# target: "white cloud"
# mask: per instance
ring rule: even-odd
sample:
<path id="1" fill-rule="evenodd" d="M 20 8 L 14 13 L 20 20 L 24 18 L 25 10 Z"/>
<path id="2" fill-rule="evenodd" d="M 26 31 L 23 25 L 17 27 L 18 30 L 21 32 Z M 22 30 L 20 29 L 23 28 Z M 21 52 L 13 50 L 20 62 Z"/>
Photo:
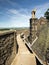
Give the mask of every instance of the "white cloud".
<path id="1" fill-rule="evenodd" d="M 8 13 L 14 14 L 18 14 L 18 11 L 14 9 L 10 9 L 9 11 L 8 9 Z"/>
<path id="2" fill-rule="evenodd" d="M 9 26 L 16 27 L 29 27 L 29 22 L 30 16 L 28 12 L 27 11 L 28 10 L 24 10 L 25 9 L 21 10 L 23 9 L 19 10 L 13 9 L 9 9 L 8 12 L 7 12 L 10 17 L 9 22 L 11 25 Z M 22 13 L 23 10 L 26 12 L 24 13 L 28 13 L 26 14 Z M 12 15 L 11 16 L 11 14 L 12 14 Z"/>
<path id="3" fill-rule="evenodd" d="M 18 26 L 22 27 L 25 26 L 23 27 L 28 26 L 29 26 L 29 22 L 28 22 L 31 17 L 31 11 L 30 14 L 28 10 L 30 9 L 25 9 L 21 8 L 20 10 L 12 9 L 8 10 L 9 12 L 10 13 L 14 15 L 12 17 L 11 15 L 11 20 L 9 21 L 12 21 L 13 26 L 17 26 L 20 27 Z M 35 7 L 33 7 L 37 9 L 36 16 L 37 18 L 41 18 L 39 17 L 44 16 L 44 12 L 46 11 L 49 6 L 49 3 L 46 3 Z"/>
<path id="4" fill-rule="evenodd" d="M 36 13 L 36 17 L 39 18 L 42 16 L 44 16 L 45 11 L 49 8 L 49 3 L 44 3 L 46 4 L 39 5 L 35 7 L 33 7 L 37 9 Z"/>
<path id="5" fill-rule="evenodd" d="M 6 22 L 5 27 L 29 27 L 29 20 L 31 17 L 31 13 L 32 9 L 30 10 L 31 9 L 26 9 L 20 8 L 19 10 L 15 9 L 11 9 L 7 10 L 7 16 L 9 17 L 9 21 L 7 21 L 7 24 Z M 37 18 L 41 18 L 39 17 L 44 16 L 44 12 L 48 9 L 46 8 L 49 8 L 49 3 L 47 3 L 33 7 L 37 9 L 36 16 Z M 9 3 L 10 3 L 14 6 L 12 2 L 9 1 Z M 3 25 L 5 24 L 1 23 L 2 26 L 5 26 Z M 8 1 L 9 0 L 7 0 L 7 1 Z"/>

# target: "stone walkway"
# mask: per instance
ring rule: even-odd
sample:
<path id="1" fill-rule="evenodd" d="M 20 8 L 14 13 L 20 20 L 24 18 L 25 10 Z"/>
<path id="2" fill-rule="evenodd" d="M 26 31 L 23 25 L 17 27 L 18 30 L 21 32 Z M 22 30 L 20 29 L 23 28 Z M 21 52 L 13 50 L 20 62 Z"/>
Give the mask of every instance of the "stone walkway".
<path id="1" fill-rule="evenodd" d="M 13 61 L 11 65 L 36 65 L 36 60 L 34 54 L 31 54 L 25 45 L 25 44 L 22 40 L 19 34 L 17 37 L 17 41 L 19 46 L 18 53 Z"/>

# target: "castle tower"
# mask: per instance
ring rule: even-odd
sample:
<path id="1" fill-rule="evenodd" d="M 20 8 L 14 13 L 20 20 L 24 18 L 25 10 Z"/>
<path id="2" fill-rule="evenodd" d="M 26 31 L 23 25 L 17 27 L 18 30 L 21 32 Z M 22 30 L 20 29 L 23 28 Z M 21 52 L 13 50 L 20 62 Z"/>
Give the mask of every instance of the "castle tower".
<path id="1" fill-rule="evenodd" d="M 32 16 L 30 19 L 30 43 L 31 45 L 33 41 L 36 37 L 37 27 L 37 18 L 35 18 L 35 16 L 36 10 L 34 10 L 31 12 Z"/>

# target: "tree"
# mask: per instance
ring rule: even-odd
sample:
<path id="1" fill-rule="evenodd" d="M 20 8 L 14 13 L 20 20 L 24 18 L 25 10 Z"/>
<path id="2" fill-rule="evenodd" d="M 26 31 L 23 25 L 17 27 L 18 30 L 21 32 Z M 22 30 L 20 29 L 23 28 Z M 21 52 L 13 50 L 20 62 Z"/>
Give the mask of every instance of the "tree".
<path id="1" fill-rule="evenodd" d="M 49 8 L 48 8 L 44 15 L 46 18 L 47 19 L 49 20 Z"/>

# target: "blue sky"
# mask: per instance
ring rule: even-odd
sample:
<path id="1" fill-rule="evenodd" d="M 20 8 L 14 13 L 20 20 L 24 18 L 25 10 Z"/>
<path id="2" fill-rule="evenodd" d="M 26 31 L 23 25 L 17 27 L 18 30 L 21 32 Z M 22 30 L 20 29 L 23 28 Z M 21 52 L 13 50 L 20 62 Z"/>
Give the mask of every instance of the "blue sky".
<path id="1" fill-rule="evenodd" d="M 29 20 L 31 17 L 31 11 L 35 8 L 37 10 L 36 13 L 36 17 L 39 18 L 42 16 L 44 16 L 44 12 L 49 8 L 49 0 L 0 0 L 0 28 L 4 27 L 2 28 L 7 27 L 29 27 Z"/>

